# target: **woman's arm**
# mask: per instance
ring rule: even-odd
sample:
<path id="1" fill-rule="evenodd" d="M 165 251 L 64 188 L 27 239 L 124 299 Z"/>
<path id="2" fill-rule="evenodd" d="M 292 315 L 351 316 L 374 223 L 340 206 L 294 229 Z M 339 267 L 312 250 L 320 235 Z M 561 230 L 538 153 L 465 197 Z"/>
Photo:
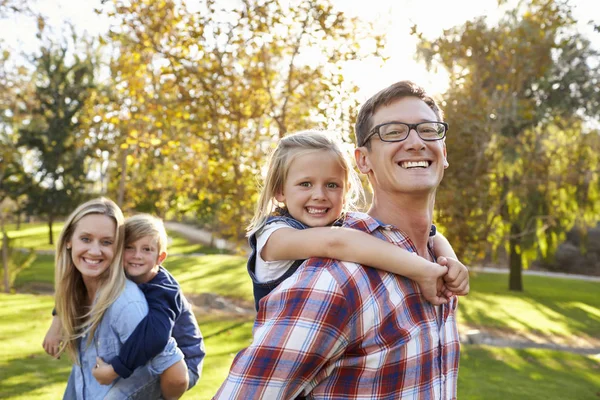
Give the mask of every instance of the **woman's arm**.
<path id="1" fill-rule="evenodd" d="M 446 298 L 442 296 L 438 289 L 438 279 L 447 273 L 447 268 L 427 260 L 413 253 L 363 232 L 351 228 L 329 227 L 321 227 L 302 230 L 288 228 L 282 228 L 272 233 L 262 249 L 261 256 L 266 261 L 304 259 L 312 257 L 323 257 L 359 263 L 404 276 L 418 283 L 425 298 L 434 304 L 441 304 L 447 302 Z"/>
<path id="2" fill-rule="evenodd" d="M 43 343 L 43 347 L 46 352 L 53 357 L 56 357 L 58 353 L 62 339 L 62 331 L 61 322 L 58 316 L 54 315 L 50 326 L 44 338 Z"/>

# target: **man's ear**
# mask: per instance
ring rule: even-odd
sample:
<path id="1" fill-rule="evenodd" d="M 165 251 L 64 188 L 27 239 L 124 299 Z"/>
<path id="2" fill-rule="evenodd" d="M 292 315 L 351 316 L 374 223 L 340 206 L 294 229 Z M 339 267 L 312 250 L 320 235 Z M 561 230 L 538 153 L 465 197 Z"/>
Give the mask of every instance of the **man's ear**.
<path id="1" fill-rule="evenodd" d="M 444 169 L 445 169 L 449 167 L 449 163 L 447 159 L 447 150 L 445 140 L 443 144 L 443 148 L 444 164 L 443 162 Z"/>
<path id="2" fill-rule="evenodd" d="M 158 265 L 162 264 L 167 257 L 167 253 L 163 251 L 163 252 L 160 253 L 158 257 L 157 262 Z"/>
<path id="3" fill-rule="evenodd" d="M 370 160 L 369 155 L 370 154 L 367 148 L 363 146 L 355 149 L 354 154 L 357 167 L 362 174 L 368 174 L 371 170 Z"/>

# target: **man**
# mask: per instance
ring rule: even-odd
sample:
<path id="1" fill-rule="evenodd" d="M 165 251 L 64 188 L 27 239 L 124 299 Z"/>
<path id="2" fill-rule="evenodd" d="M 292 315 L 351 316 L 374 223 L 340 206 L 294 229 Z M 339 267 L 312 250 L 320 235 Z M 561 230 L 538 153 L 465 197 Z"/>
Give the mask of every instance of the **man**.
<path id="1" fill-rule="evenodd" d="M 456 399 L 459 345 L 455 311 L 458 299 L 454 295 L 447 304 L 436 307 L 425 301 L 414 282 L 402 277 L 361 265 L 334 260 L 313 258 L 300 267 L 297 272 L 263 300 L 255 325 L 252 344 L 236 356 L 227 380 L 216 395 L 217 399 L 292 399 L 302 396 L 319 399 Z M 368 214 L 352 213 L 346 218 L 345 226 L 361 230 L 405 248 L 433 261 L 434 257 L 429 238 L 436 190 L 448 165 L 444 140 L 447 129 L 440 108 L 414 83 L 403 81 L 386 88 L 367 101 L 360 110 L 356 124 L 357 148 L 354 153 L 359 170 L 367 176 L 373 188 L 373 202 Z M 446 284 L 455 292 L 468 293 L 468 272 L 457 260 L 449 260 Z"/>

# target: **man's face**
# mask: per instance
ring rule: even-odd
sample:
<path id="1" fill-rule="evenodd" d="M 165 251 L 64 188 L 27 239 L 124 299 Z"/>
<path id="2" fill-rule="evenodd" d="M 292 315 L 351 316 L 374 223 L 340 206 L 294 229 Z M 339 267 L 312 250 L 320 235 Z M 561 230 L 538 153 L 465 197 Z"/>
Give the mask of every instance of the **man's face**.
<path id="1" fill-rule="evenodd" d="M 435 192 L 443 176 L 444 169 L 448 166 L 444 141 L 424 141 L 420 138 L 415 130 L 411 130 L 407 138 L 400 142 L 382 142 L 376 133 L 370 140 L 371 147 L 370 151 L 363 147 L 356 151 L 357 164 L 362 173 L 370 173 L 370 180 L 375 189 L 387 192 L 397 192 L 407 194 L 426 194 Z M 425 102 L 415 97 L 405 97 L 378 109 L 372 117 L 372 126 L 394 121 L 408 123 L 417 123 L 427 121 L 438 121 L 437 116 Z"/>

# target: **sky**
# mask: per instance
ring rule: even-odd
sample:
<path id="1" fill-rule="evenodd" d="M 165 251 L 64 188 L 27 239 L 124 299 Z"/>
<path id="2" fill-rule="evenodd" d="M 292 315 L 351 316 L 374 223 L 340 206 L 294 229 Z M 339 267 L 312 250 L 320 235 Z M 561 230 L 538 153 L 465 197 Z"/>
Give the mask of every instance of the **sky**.
<path id="1" fill-rule="evenodd" d="M 401 79 L 412 79 L 434 94 L 443 93 L 447 86 L 447 76 L 443 71 L 429 72 L 414 59 L 416 39 L 409 35 L 409 27 L 416 24 L 426 37 L 433 38 L 439 36 L 443 30 L 463 23 L 478 16 L 485 15 L 491 23 L 500 16 L 496 0 L 344 0 L 331 0 L 339 9 L 350 16 L 356 16 L 367 21 L 376 21 L 377 27 L 388 37 L 385 52 L 390 58 L 384 65 L 377 58 L 346 64 L 344 72 L 360 89 L 358 96 L 360 101 L 365 100 L 381 88 Z M 48 18 L 48 24 L 56 29 L 65 26 L 65 21 L 71 21 L 77 29 L 95 35 L 107 31 L 109 24 L 108 19 L 94 12 L 94 8 L 100 6 L 100 0 L 38 0 L 34 4 L 34 9 L 39 11 Z M 15 47 L 27 53 L 33 53 L 38 47 L 35 37 L 36 25 L 32 19 L 4 20 L 0 26 L 0 36 Z M 596 16 L 595 1 L 589 0 L 572 0 L 574 17 L 581 22 L 580 29 L 599 40 L 600 35 L 592 33 L 592 29 L 584 23 Z M 596 17 L 596 23 L 600 25 L 600 17 Z M 595 46 L 600 49 L 600 42 Z"/>

